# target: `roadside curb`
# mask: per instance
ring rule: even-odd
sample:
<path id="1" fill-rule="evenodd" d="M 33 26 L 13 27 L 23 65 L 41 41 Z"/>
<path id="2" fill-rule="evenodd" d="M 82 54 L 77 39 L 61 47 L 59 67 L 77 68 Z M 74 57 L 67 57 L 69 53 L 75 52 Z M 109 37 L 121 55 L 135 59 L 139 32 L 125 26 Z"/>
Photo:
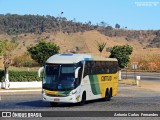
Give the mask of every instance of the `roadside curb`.
<path id="1" fill-rule="evenodd" d="M 34 92 L 41 91 L 41 89 L 30 89 L 26 90 L 28 89 L 24 89 L 22 90 L 0 90 L 0 93 L 8 93 L 21 92 Z"/>

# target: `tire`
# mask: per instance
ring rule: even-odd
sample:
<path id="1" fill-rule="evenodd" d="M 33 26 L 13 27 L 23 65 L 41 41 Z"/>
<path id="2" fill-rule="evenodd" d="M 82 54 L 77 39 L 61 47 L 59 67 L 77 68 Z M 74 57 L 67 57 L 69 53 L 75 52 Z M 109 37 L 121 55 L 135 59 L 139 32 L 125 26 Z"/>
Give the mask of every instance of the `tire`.
<path id="1" fill-rule="evenodd" d="M 112 92 L 112 87 L 110 90 L 110 94 L 111 98 L 113 97 Z"/>
<path id="2" fill-rule="evenodd" d="M 82 97 L 82 99 L 80 103 L 78 104 L 83 105 L 84 105 L 86 101 L 86 94 L 87 93 L 83 92 Z"/>
<path id="3" fill-rule="evenodd" d="M 50 102 L 50 105 L 53 106 L 57 106 L 59 104 L 55 102 Z"/>
<path id="4" fill-rule="evenodd" d="M 107 88 L 106 91 L 104 100 L 106 101 L 110 101 L 111 99 L 111 94 L 109 90 Z"/>

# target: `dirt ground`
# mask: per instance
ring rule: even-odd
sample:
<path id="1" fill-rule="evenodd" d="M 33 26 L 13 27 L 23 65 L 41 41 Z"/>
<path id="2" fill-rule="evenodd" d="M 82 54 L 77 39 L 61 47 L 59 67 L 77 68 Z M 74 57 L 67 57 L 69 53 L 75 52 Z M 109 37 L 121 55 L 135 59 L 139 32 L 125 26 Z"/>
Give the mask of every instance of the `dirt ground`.
<path id="1" fill-rule="evenodd" d="M 158 92 L 160 92 L 160 82 L 144 81 L 140 81 L 140 87 L 143 88 L 152 90 Z"/>
<path id="2" fill-rule="evenodd" d="M 144 89 L 148 89 L 153 91 L 160 92 L 160 82 L 150 81 L 141 81 L 140 79 L 139 83 L 139 86 L 137 86 L 137 82 L 136 84 L 135 80 L 130 79 L 132 80 L 128 79 L 130 80 L 126 79 L 128 80 L 125 79 L 120 81 L 119 80 L 119 84 L 123 84 L 136 86 Z"/>

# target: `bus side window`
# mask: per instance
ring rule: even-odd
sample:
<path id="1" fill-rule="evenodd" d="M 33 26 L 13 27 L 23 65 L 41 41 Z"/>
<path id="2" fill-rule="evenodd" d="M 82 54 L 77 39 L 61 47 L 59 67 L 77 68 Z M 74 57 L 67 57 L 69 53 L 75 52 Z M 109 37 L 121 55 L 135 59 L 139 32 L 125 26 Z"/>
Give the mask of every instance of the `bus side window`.
<path id="1" fill-rule="evenodd" d="M 106 72 L 109 74 L 110 72 L 110 70 L 108 68 Z"/>
<path id="2" fill-rule="evenodd" d="M 87 75 L 88 75 L 89 71 L 89 65 L 87 64 L 89 64 L 87 60 L 84 67 L 84 71 L 83 78 Z"/>
<path id="3" fill-rule="evenodd" d="M 84 72 L 83 78 L 88 75 L 92 75 L 94 72 L 94 67 L 95 65 L 93 61 L 86 61 L 86 63 L 84 69 L 85 67 Z"/>
<path id="4" fill-rule="evenodd" d="M 79 84 L 80 86 L 82 75 L 82 68 L 80 68 L 78 72 L 78 77 L 75 83 L 76 85 L 75 84 L 76 88 Z"/>

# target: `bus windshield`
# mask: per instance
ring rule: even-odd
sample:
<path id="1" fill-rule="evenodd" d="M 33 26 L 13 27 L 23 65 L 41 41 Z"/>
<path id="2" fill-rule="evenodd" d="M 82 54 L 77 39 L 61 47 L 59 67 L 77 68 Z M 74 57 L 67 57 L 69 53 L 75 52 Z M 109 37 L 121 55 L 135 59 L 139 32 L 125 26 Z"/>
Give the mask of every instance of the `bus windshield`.
<path id="1" fill-rule="evenodd" d="M 44 89 L 53 90 L 63 91 L 67 90 L 71 90 L 75 88 L 75 80 L 76 82 L 75 76 L 76 64 L 46 64 L 45 67 L 43 79 L 43 87 Z"/>

